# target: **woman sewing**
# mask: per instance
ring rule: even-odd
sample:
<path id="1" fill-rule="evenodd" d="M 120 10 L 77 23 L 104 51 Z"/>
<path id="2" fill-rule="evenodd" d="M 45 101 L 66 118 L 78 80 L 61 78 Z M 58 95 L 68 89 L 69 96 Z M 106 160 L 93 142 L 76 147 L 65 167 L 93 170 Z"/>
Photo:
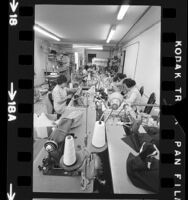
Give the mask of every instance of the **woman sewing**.
<path id="1" fill-rule="evenodd" d="M 128 104 L 134 108 L 134 110 L 139 110 L 139 106 L 138 106 L 140 103 L 141 99 L 141 95 L 139 91 L 136 86 L 136 82 L 132 79 L 129 78 L 125 79 L 123 81 L 124 92 L 127 93 L 123 96 L 125 97 L 124 103 L 127 104 Z"/>
<path id="2" fill-rule="evenodd" d="M 113 82 L 111 83 L 110 88 L 111 89 L 114 91 L 123 92 L 123 82 L 126 78 L 127 77 L 126 74 L 121 73 L 117 73 L 115 77 L 113 78 Z"/>
<path id="3" fill-rule="evenodd" d="M 67 100 L 71 98 L 73 94 L 74 93 L 75 93 L 77 89 L 74 88 L 72 89 L 67 88 L 67 78 L 63 75 L 61 75 L 57 80 L 57 84 L 54 88 L 52 92 L 52 96 L 54 104 L 54 109 L 58 115 L 61 115 L 64 111 L 66 107 L 66 104 Z"/>

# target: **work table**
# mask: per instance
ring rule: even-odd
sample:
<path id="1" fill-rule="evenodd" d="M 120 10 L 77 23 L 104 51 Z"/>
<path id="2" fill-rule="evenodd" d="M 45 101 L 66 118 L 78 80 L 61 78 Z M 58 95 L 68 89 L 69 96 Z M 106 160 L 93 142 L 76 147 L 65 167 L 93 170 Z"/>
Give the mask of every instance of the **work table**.
<path id="1" fill-rule="evenodd" d="M 112 179 L 113 190 L 115 194 L 151 194 L 151 192 L 144 190 L 133 185 L 129 178 L 127 174 L 126 163 L 129 153 L 133 153 L 131 154 L 136 155 L 138 154 L 128 145 L 121 140 L 126 134 L 123 128 L 123 126 L 117 125 L 117 119 L 109 119 L 106 124 L 106 144 L 103 148 L 99 149 L 95 148 L 91 143 L 94 128 L 96 119 L 96 111 L 93 99 L 89 99 L 90 103 L 87 110 L 83 107 L 69 107 L 66 109 L 79 110 L 83 110 L 83 115 L 81 119 L 80 125 L 71 130 L 71 133 L 74 133 L 76 137 L 75 142 L 75 146 L 76 150 L 84 147 L 84 139 L 86 135 L 86 128 L 88 137 L 87 142 L 88 145 L 86 150 L 90 153 L 99 153 L 107 149 L 108 149 L 109 160 Z M 48 154 L 43 147 L 33 162 L 33 192 L 39 192 L 72 193 L 93 193 L 93 180 L 89 186 L 86 190 L 81 190 L 81 176 L 57 176 L 43 175 L 43 173 L 39 171 L 38 166 L 42 164 L 42 159 Z M 144 132 L 143 126 L 139 129 Z M 87 114 L 87 119 L 85 118 Z M 85 125 L 87 121 L 87 126 Z"/>
<path id="2" fill-rule="evenodd" d="M 129 178 L 127 174 L 127 168 L 126 163 L 129 153 L 131 153 L 136 156 L 138 153 L 132 149 L 129 145 L 122 141 L 122 139 L 126 134 L 122 126 L 116 125 L 116 121 L 112 121 L 112 119 L 109 119 L 106 124 L 106 134 L 108 146 L 108 149 L 110 164 L 114 193 L 119 194 L 151 194 L 151 192 L 144 190 L 133 185 Z"/>

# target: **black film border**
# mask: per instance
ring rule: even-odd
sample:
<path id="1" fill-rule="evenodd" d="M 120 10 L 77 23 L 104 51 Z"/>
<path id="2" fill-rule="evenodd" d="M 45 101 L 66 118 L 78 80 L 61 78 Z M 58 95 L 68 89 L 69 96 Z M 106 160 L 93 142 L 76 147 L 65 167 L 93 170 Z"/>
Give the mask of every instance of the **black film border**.
<path id="1" fill-rule="evenodd" d="M 157 5 L 161 6 L 161 115 L 160 119 L 161 129 L 161 134 L 160 149 L 161 153 L 160 174 L 160 191 L 158 195 L 128 195 L 124 194 L 120 195 L 105 195 L 101 196 L 96 194 L 83 195 L 79 194 L 63 194 L 33 193 L 32 189 L 33 163 L 32 156 L 33 158 L 33 101 L 34 69 L 34 31 L 33 33 L 35 3 L 40 4 L 62 4 L 62 1 L 25 1 L 20 1 L 16 13 L 18 16 L 18 22 L 17 27 L 9 26 L 9 38 L 8 88 L 12 81 L 17 92 L 15 98 L 17 113 L 16 111 L 17 120 L 12 122 L 8 122 L 7 133 L 7 191 L 9 191 L 10 183 L 14 184 L 12 189 L 16 191 L 16 199 L 25 200 L 34 198 L 111 198 L 117 198 L 124 199 L 129 198 L 156 199 L 170 199 L 174 198 L 174 189 L 177 179 L 174 175 L 174 171 L 185 177 L 184 165 L 178 166 L 174 165 L 175 159 L 174 151 L 178 149 L 174 142 L 182 141 L 179 149 L 182 153 L 181 158 L 182 163 L 185 163 L 185 136 L 180 126 L 177 122 L 174 116 L 175 92 L 173 92 L 179 83 L 185 92 L 186 84 L 185 69 L 182 69 L 183 75 L 183 81 L 180 83 L 174 79 L 174 68 L 176 64 L 174 57 L 174 45 L 177 40 L 181 40 L 184 45 L 182 48 L 183 52 L 182 57 L 186 59 L 186 34 L 182 33 L 183 29 L 184 21 L 183 15 L 185 11 L 184 4 L 179 2 L 179 7 L 175 1 L 142 1 L 142 4 L 138 1 L 130 1 L 132 5 Z M 118 4 L 113 1 L 104 2 L 90 1 L 91 4 Z M 78 2 L 67 1 L 65 4 L 77 4 Z M 181 185 L 181 195 L 184 195 L 184 187 Z M 88 1 L 82 1 L 83 4 L 88 4 Z M 183 99 L 187 95 L 183 93 Z M 184 60 L 183 66 L 186 67 Z M 182 180 L 180 184 L 185 183 Z"/>

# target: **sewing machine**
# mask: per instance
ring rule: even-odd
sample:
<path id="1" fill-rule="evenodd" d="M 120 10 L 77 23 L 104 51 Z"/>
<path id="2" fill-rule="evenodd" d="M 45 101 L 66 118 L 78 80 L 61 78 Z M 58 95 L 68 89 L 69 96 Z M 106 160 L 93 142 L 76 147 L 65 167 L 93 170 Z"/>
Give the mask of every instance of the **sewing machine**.
<path id="1" fill-rule="evenodd" d="M 78 186 L 78 180 L 80 180 L 79 185 L 80 185 L 80 189 L 86 192 L 91 189 L 90 183 L 93 186 L 93 180 L 96 179 L 99 181 L 98 175 L 101 167 L 101 162 L 97 154 L 92 151 L 86 146 L 84 146 L 84 139 L 83 129 L 86 125 L 81 125 L 80 130 L 79 128 L 73 129 L 70 128 L 73 126 L 71 120 L 60 119 L 58 123 L 58 127 L 53 131 L 48 139 L 44 144 L 43 152 L 43 158 L 41 155 L 37 167 L 38 165 L 38 172 L 44 176 L 44 178 L 41 177 L 41 179 L 49 178 L 48 177 L 50 174 L 50 177 L 63 177 L 62 181 L 66 179 L 70 181 L 74 179 L 76 180 L 77 186 L 75 185 L 76 189 Z M 75 146 L 76 160 L 73 164 L 68 166 L 63 162 L 63 158 L 65 153 L 66 138 L 70 136 L 75 140 Z M 81 120 L 83 122 L 85 122 L 85 117 L 84 115 L 84 120 L 82 117 Z M 74 135 L 74 131 L 71 130 L 76 130 Z M 86 108 L 81 108 L 84 109 Z M 91 128 L 93 127 L 88 127 Z M 84 114 L 85 115 L 85 111 Z"/>
<path id="2" fill-rule="evenodd" d="M 99 121 L 103 120 L 106 122 L 109 118 L 118 119 L 120 119 L 116 122 L 118 126 L 119 125 L 124 126 L 124 128 L 131 130 L 136 131 L 139 126 L 140 122 L 138 116 L 129 105 L 127 105 L 123 104 L 123 97 L 120 93 L 116 92 L 112 93 L 113 94 L 108 95 L 108 99 L 106 102 L 98 95 L 96 99 L 97 99 L 97 110 L 99 117 Z"/>
<path id="3" fill-rule="evenodd" d="M 56 127 L 55 129 L 51 134 L 48 140 L 45 142 L 44 147 L 47 153 L 47 155 L 42 161 L 42 166 L 40 165 L 38 166 L 39 170 L 43 172 L 44 175 L 64 175 L 62 176 L 70 175 L 72 176 L 80 174 L 78 169 L 80 168 L 83 163 L 84 157 L 80 150 L 76 152 L 76 161 L 73 166 L 68 166 L 64 165 L 61 161 L 61 159 L 64 153 L 65 139 L 66 137 L 73 136 L 74 139 L 74 134 L 70 134 L 70 130 L 73 123 L 73 120 L 69 119 L 64 119 L 62 118 L 57 129 Z"/>

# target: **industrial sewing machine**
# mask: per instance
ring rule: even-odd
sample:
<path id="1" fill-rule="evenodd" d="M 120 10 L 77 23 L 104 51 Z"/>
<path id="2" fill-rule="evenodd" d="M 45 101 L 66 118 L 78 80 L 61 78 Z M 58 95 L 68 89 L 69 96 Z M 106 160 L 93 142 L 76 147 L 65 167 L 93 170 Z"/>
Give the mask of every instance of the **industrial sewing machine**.
<path id="1" fill-rule="evenodd" d="M 63 158 L 64 154 L 65 144 L 66 146 L 65 141 L 67 139 L 72 139 L 73 143 L 74 141 L 74 134 L 70 134 L 69 132 L 71 128 L 73 121 L 74 120 L 68 119 L 62 119 L 62 121 L 58 124 L 60 124 L 51 134 L 48 141 L 45 142 L 44 147 L 47 153 L 47 155 L 42 161 L 42 166 L 38 166 L 39 170 L 43 172 L 44 175 L 65 175 L 63 176 L 69 175 L 73 176 L 75 175 L 79 175 L 80 173 L 78 169 L 80 168 L 83 163 L 84 159 L 84 154 L 80 151 L 75 151 L 75 149 L 72 150 L 75 158 L 74 159 L 74 163 L 73 163 L 66 165 Z M 75 146 L 71 147 L 74 148 L 74 147 Z"/>
<path id="2" fill-rule="evenodd" d="M 133 110 L 130 106 L 123 103 L 123 97 L 119 92 L 115 92 L 111 94 L 106 97 L 106 93 L 104 92 L 104 88 L 103 90 L 99 90 L 99 94 L 95 96 L 97 97 L 96 98 L 97 104 L 96 102 L 97 112 L 99 116 L 99 121 L 104 120 L 106 123 L 109 118 L 113 118 L 113 122 L 115 118 L 117 119 L 116 121 L 117 125 L 122 125 L 124 128 L 130 130 L 125 132 L 135 131 L 139 126 L 141 121 L 138 114 L 133 111 Z"/>
<path id="3" fill-rule="evenodd" d="M 52 132 L 48 140 L 44 143 L 44 148 L 47 154 L 42 160 L 42 164 L 38 166 L 39 170 L 45 175 L 60 176 L 81 176 L 81 182 L 80 182 L 82 190 L 86 190 L 91 181 L 96 179 L 99 181 L 98 175 L 100 174 L 101 168 L 101 161 L 99 157 L 96 153 L 90 152 L 88 151 L 87 146 L 81 147 L 81 145 L 76 147 L 74 143 L 76 136 L 71 132 L 71 128 L 73 125 L 73 121 L 70 119 L 64 119 L 62 118 L 59 122 L 57 127 Z"/>

